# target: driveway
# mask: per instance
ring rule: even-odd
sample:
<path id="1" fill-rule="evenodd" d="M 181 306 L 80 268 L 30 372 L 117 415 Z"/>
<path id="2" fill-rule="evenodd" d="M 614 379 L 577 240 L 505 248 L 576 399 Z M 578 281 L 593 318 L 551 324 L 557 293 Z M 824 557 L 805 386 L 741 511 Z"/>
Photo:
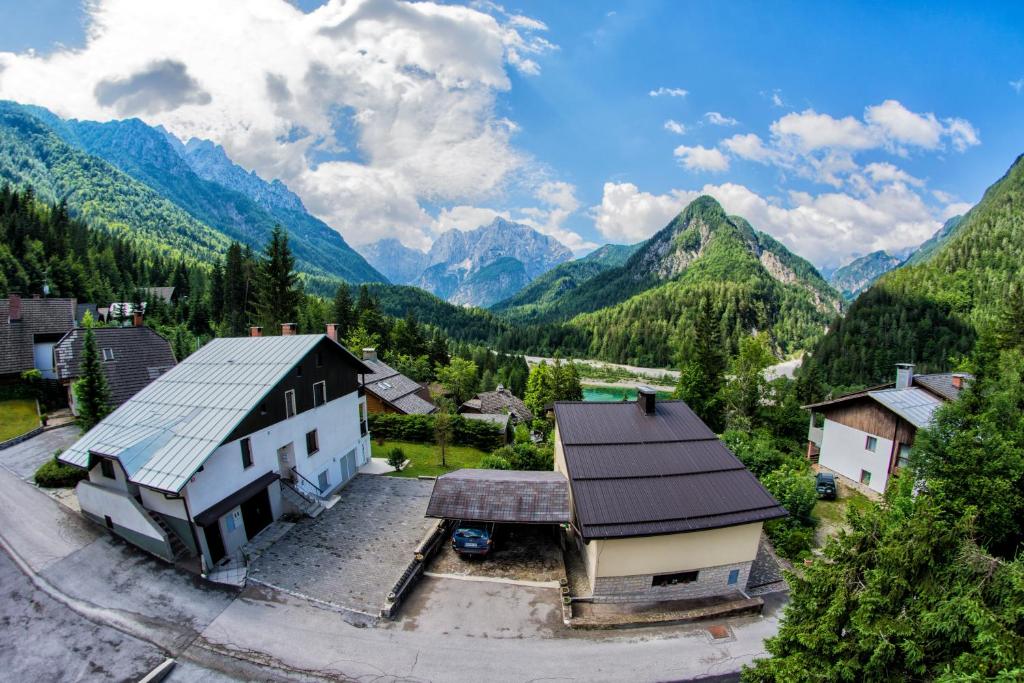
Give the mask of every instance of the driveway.
<path id="1" fill-rule="evenodd" d="M 248 579 L 351 611 L 376 617 L 385 603 L 386 597 L 413 557 L 414 550 L 435 522 L 424 517 L 433 482 L 374 475 L 357 475 L 340 493 L 340 502 L 315 519 L 306 519 L 296 525 L 287 536 L 264 552 L 249 568 Z"/>
<path id="2" fill-rule="evenodd" d="M 460 558 L 446 539 L 426 570 L 433 574 L 449 576 L 480 577 L 538 582 L 556 582 L 566 575 L 561 548 L 558 539 L 558 530 L 547 525 L 508 525 L 498 525 L 496 549 L 484 558 Z"/>
<path id="3" fill-rule="evenodd" d="M 5 450 L 0 450 L 0 464 L 24 480 L 31 480 L 39 466 L 53 457 L 55 451 L 66 449 L 79 438 L 81 431 L 76 425 L 69 425 L 64 427 L 46 431 L 32 438 Z"/>

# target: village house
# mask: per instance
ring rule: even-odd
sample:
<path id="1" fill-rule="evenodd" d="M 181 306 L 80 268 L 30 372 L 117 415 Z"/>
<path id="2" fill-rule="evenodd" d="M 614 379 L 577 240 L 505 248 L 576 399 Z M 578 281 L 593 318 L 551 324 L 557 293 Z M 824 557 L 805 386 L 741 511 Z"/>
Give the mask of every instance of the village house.
<path id="1" fill-rule="evenodd" d="M 76 300 L 72 298 L 24 298 L 12 293 L 7 299 L 0 299 L 0 382 L 19 382 L 21 373 L 28 370 L 39 370 L 44 379 L 56 379 L 54 366 L 53 347 L 64 334 L 76 325 Z"/>
<path id="2" fill-rule="evenodd" d="M 509 415 L 512 424 L 529 423 L 533 421 L 533 415 L 523 401 L 502 385 L 498 385 L 495 391 L 479 393 L 459 406 L 458 413 L 464 415 Z"/>
<path id="3" fill-rule="evenodd" d="M 113 409 L 120 406 L 139 391 L 176 364 L 170 342 L 143 324 L 141 313 L 135 313 L 132 327 L 120 328 L 94 328 L 93 333 L 103 373 L 110 391 L 109 407 Z M 69 404 L 74 414 L 78 414 L 75 397 L 72 388 L 75 381 L 80 377 L 86 328 L 74 328 L 58 341 L 54 348 L 54 359 L 57 379 L 66 390 Z"/>
<path id="4" fill-rule="evenodd" d="M 365 387 L 367 406 L 370 413 L 422 414 L 432 414 L 437 409 L 431 400 L 429 389 L 402 374 L 379 359 L 375 348 L 364 348 L 363 353 L 363 362 L 372 372 L 365 377 Z"/>
<path id="5" fill-rule="evenodd" d="M 372 371 L 328 334 L 296 335 L 294 324 L 286 324 L 278 337 L 262 337 L 260 328 L 253 328 L 250 338 L 216 338 L 144 387 L 59 456 L 61 462 L 89 470 L 89 478 L 79 483 L 77 493 L 82 513 L 137 545 L 169 561 L 198 556 L 204 571 L 237 554 L 248 541 L 288 510 L 317 515 L 330 495 L 351 479 L 370 456 L 369 436 L 360 377 Z"/>
<path id="6" fill-rule="evenodd" d="M 805 406 L 811 412 L 808 442 L 808 457 L 822 468 L 838 475 L 849 484 L 868 493 L 883 494 L 891 474 L 908 463 L 917 430 L 929 426 L 937 409 L 946 402 L 956 400 L 973 377 L 963 373 L 914 374 L 914 364 L 898 364 L 895 382 L 852 393 L 830 400 Z"/>
<path id="7" fill-rule="evenodd" d="M 568 479 L 572 512 L 571 535 L 583 556 L 594 602 L 631 602 L 712 597 L 743 591 L 757 553 L 764 522 L 786 516 L 786 511 L 683 401 L 657 401 L 654 389 L 640 388 L 636 402 L 555 402 L 555 469 Z"/>

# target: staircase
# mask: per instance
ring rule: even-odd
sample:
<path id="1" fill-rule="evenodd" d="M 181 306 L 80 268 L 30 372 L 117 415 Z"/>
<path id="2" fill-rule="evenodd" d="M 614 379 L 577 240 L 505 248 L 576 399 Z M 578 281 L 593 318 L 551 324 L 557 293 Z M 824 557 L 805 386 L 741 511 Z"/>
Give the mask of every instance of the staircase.
<path id="1" fill-rule="evenodd" d="M 291 481 L 280 479 L 282 496 L 291 506 L 310 518 L 315 518 L 322 514 L 326 508 L 319 500 L 297 489 Z"/>
<path id="2" fill-rule="evenodd" d="M 173 529 L 157 514 L 150 510 L 146 509 L 146 512 L 149 517 L 165 534 L 168 539 L 174 560 L 176 561 L 191 553 Z"/>

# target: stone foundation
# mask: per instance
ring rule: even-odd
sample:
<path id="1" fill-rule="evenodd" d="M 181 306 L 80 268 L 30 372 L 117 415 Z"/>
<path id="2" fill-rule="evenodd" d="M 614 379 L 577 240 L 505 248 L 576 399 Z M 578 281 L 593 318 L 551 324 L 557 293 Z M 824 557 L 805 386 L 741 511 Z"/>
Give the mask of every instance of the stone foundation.
<path id="1" fill-rule="evenodd" d="M 653 586 L 655 575 L 642 575 L 611 577 L 598 577 L 593 580 L 593 602 L 642 602 L 710 597 L 745 590 L 752 562 L 734 564 L 703 568 L 699 570 L 697 580 L 691 582 L 665 586 Z M 731 570 L 739 570 L 739 577 L 735 584 L 729 585 L 728 580 Z"/>

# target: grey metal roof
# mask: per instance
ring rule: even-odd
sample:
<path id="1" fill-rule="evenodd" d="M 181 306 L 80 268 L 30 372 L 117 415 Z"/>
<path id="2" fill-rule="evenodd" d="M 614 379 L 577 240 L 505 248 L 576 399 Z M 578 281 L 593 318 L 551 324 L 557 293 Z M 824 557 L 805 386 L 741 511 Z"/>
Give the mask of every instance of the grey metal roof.
<path id="1" fill-rule="evenodd" d="M 363 363 L 374 371 L 364 376 L 364 386 L 365 390 L 393 406 L 398 410 L 406 414 L 428 414 L 437 410 L 435 405 L 415 393 L 424 389 L 421 385 L 393 368 L 377 358 L 363 359 Z"/>
<path id="2" fill-rule="evenodd" d="M 293 367 L 323 339 L 326 335 L 293 335 L 295 336 L 226 338 L 214 339 L 151 383 L 109 415 L 60 456 L 61 461 L 82 467 L 90 465 L 90 451 L 119 459 L 133 483 L 168 492 L 179 492 L 189 479 L 238 424 Z"/>
<path id="3" fill-rule="evenodd" d="M 436 480 L 425 516 L 468 521 L 559 524 L 570 522 L 569 483 L 561 473 L 548 471 L 518 471 L 475 469 L 464 469 L 443 475 Z"/>
<path id="4" fill-rule="evenodd" d="M 932 373 L 934 374 L 915 375 L 913 379 L 913 385 L 919 385 L 944 399 L 951 400 L 956 400 L 959 396 L 962 390 L 957 388 L 953 384 L 954 373 Z M 964 386 L 974 379 L 973 375 L 962 373 L 965 380 Z"/>
<path id="5" fill-rule="evenodd" d="M 919 428 L 926 427 L 931 424 L 935 410 L 944 404 L 944 400 L 927 391 L 914 387 L 904 389 L 888 389 L 869 392 L 870 397 L 907 421 Z"/>
<path id="6" fill-rule="evenodd" d="M 645 415 L 635 402 L 556 402 L 555 409 L 556 421 L 571 484 L 577 524 L 584 538 L 608 538 L 680 533 L 764 521 L 787 515 L 784 509 L 684 402 L 658 400 L 653 415 Z"/>

